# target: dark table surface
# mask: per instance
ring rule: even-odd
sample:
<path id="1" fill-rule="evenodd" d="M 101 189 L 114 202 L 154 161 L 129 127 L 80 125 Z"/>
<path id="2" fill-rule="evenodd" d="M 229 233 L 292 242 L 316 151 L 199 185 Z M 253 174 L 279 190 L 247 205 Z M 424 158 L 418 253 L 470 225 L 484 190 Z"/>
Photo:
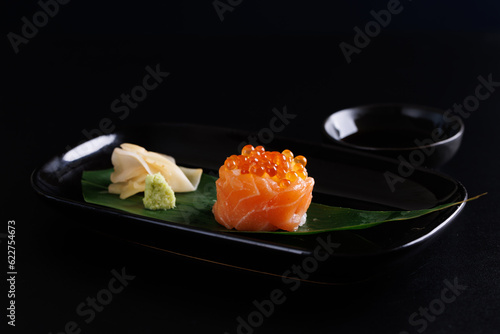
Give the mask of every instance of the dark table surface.
<path id="1" fill-rule="evenodd" d="M 103 119 L 116 126 L 146 122 L 183 122 L 214 125 L 257 131 L 268 124 L 273 109 L 285 106 L 297 116 L 279 135 L 321 143 L 322 122 L 332 111 L 356 105 L 384 102 L 400 102 L 433 106 L 447 110 L 473 94 L 480 76 L 500 82 L 500 33 L 404 33 L 390 32 L 376 37 L 348 64 L 338 46 L 341 41 L 352 41 L 353 33 L 306 36 L 285 35 L 252 37 L 179 35 L 108 37 L 78 35 L 42 36 L 33 39 L 15 56 L 10 56 L 0 98 L 3 142 L 6 153 L 2 160 L 4 183 L 1 233 L 7 233 L 7 220 L 16 221 L 16 328 L 8 326 L 11 333 L 199 333 L 500 333 L 500 249 L 498 125 L 500 121 L 500 86 L 464 119 L 466 130 L 460 151 L 441 170 L 464 184 L 471 196 L 488 191 L 487 196 L 470 203 L 444 232 L 416 252 L 410 260 L 366 282 L 335 286 L 304 283 L 261 320 L 255 315 L 256 305 L 269 298 L 272 290 L 285 288 L 280 278 L 220 266 L 175 255 L 149 251 L 93 232 L 85 227 L 88 220 L 105 220 L 101 216 L 84 215 L 52 205 L 35 194 L 30 185 L 30 172 L 50 158 L 85 139 L 88 133 L 97 133 Z M 112 102 L 142 82 L 149 66 L 170 73 L 145 99 L 127 113 L 113 111 Z M 92 312 L 81 306 L 97 296 L 109 296 L 101 290 L 108 288 L 117 272 L 130 276 L 104 307 Z M 239 328 L 240 318 L 259 324 L 252 328 Z M 456 286 L 456 296 L 441 294 L 450 284 Z M 2 313 L 6 312 L 6 291 L 2 290 Z M 2 256 L 6 257 L 6 238 L 2 235 Z M 426 313 L 430 306 L 438 315 Z M 193 249 L 203 249 L 204 245 L 192 245 Z M 7 272 L 3 259 L 2 276 Z M 6 316 L 2 315 L 2 326 L 6 324 Z"/>

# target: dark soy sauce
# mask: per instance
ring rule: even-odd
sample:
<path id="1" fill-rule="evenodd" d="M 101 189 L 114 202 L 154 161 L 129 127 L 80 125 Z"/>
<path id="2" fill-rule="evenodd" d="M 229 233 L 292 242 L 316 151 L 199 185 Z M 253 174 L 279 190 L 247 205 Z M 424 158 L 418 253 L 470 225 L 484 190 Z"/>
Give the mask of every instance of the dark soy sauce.
<path id="1" fill-rule="evenodd" d="M 430 139 L 429 132 L 412 129 L 393 129 L 383 130 L 371 129 L 369 130 L 362 130 L 351 135 L 347 136 L 342 139 L 344 142 L 359 146 L 381 148 L 397 148 L 412 147 L 419 146 L 414 141 L 420 141 L 424 139 Z"/>

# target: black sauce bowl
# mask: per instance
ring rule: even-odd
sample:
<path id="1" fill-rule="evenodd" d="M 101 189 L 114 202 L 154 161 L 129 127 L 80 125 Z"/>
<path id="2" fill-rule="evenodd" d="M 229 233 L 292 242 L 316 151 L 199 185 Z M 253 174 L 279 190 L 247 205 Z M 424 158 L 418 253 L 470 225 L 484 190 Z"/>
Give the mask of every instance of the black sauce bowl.
<path id="1" fill-rule="evenodd" d="M 459 117 L 447 114 L 442 110 L 430 107 L 404 104 L 374 104 L 354 107 L 337 111 L 331 114 L 324 122 L 324 132 L 328 138 L 338 144 L 360 150 L 398 159 L 404 163 L 408 163 L 414 166 L 424 166 L 434 168 L 441 166 L 452 158 L 459 148 L 464 133 L 464 124 Z"/>

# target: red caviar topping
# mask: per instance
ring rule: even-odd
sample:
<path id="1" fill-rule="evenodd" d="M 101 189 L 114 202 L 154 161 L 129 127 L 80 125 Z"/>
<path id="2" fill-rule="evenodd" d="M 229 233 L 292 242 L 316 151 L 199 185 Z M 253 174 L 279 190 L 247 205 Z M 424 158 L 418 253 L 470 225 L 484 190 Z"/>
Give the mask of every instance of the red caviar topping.
<path id="1" fill-rule="evenodd" d="M 279 182 L 279 186 L 282 188 L 284 188 L 288 187 L 291 183 L 291 181 L 287 179 L 281 179 Z"/>
<path id="2" fill-rule="evenodd" d="M 258 176 L 262 177 L 266 171 L 264 167 L 263 166 L 254 164 L 254 165 L 251 166 L 249 170 L 251 174 L 254 174 Z"/>
<path id="3" fill-rule="evenodd" d="M 286 149 L 287 150 L 282 151 L 282 155 L 286 156 L 285 157 L 293 159 L 294 155 L 293 154 L 290 150 Z"/>
<path id="4" fill-rule="evenodd" d="M 290 180 L 292 182 L 296 181 L 298 177 L 299 177 L 297 173 L 293 171 L 290 171 L 286 173 L 286 179 Z"/>
<path id="5" fill-rule="evenodd" d="M 255 151 L 260 153 L 261 154 L 265 153 L 265 150 L 263 146 L 257 146 L 255 149 Z"/>
<path id="6" fill-rule="evenodd" d="M 271 166 L 266 168 L 266 172 L 270 177 L 274 177 L 277 173 L 277 167 L 275 166 Z"/>
<path id="7" fill-rule="evenodd" d="M 307 159 L 304 156 L 300 155 L 296 157 L 295 156 L 294 162 L 297 164 L 299 164 L 305 167 L 307 163 Z"/>
<path id="8" fill-rule="evenodd" d="M 251 153 L 254 149 L 255 148 L 251 145 L 248 145 L 244 146 L 242 150 L 241 155 L 246 156 L 250 155 Z"/>
<path id="9" fill-rule="evenodd" d="M 264 177 L 271 178 L 278 183 L 280 187 L 285 188 L 294 182 L 300 179 L 304 179 L 308 176 L 305 167 L 308 161 L 304 156 L 300 155 L 294 158 L 293 153 L 287 149 L 282 152 L 272 151 L 265 151 L 264 146 L 258 146 L 254 148 L 252 145 L 247 145 L 242 148 L 241 155 L 233 155 L 227 158 L 223 166 L 229 170 L 240 170 L 241 174 L 251 174 L 260 177 Z"/>

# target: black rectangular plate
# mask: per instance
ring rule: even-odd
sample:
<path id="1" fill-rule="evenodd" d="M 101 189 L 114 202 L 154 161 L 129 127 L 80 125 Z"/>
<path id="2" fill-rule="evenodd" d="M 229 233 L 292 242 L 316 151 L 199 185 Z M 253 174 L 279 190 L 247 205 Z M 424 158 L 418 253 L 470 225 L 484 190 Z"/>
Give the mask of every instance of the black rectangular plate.
<path id="1" fill-rule="evenodd" d="M 317 235 L 284 235 L 217 232 L 135 215 L 106 207 L 87 203 L 83 200 L 80 183 L 83 170 L 94 170 L 112 167 L 110 158 L 113 149 L 123 142 L 138 144 L 149 150 L 168 154 L 175 157 L 179 165 L 203 168 L 205 172 L 216 172 L 227 156 L 238 153 L 238 149 L 248 140 L 250 133 L 238 130 L 190 124 L 147 124 L 125 127 L 112 134 L 95 138 L 51 159 L 32 173 L 32 185 L 37 192 L 44 197 L 63 204 L 84 209 L 94 217 L 100 217 L 98 227 L 106 228 L 107 220 L 120 219 L 122 225 L 112 229 L 128 227 L 135 230 L 139 226 L 155 226 L 154 238 L 161 238 L 162 233 L 171 237 L 176 234 L 188 244 L 191 239 L 215 244 L 220 241 L 234 245 L 240 245 L 269 252 L 279 251 L 302 256 L 311 255 L 317 244 Z M 430 208 L 441 204 L 465 200 L 468 196 L 465 188 L 457 181 L 436 171 L 418 168 L 402 182 L 396 184 L 393 192 L 388 185 L 384 173 L 391 172 L 398 176 L 398 161 L 323 143 L 313 143 L 277 137 L 265 146 L 267 150 L 278 150 L 289 149 L 308 158 L 308 174 L 315 178 L 316 183 L 313 195 L 314 202 L 337 206 L 371 210 L 406 210 Z M 387 223 L 364 230 L 331 232 L 329 238 L 342 245 L 334 255 L 338 257 L 367 256 L 389 253 L 423 243 L 455 218 L 466 203 L 459 205 L 412 220 Z"/>

